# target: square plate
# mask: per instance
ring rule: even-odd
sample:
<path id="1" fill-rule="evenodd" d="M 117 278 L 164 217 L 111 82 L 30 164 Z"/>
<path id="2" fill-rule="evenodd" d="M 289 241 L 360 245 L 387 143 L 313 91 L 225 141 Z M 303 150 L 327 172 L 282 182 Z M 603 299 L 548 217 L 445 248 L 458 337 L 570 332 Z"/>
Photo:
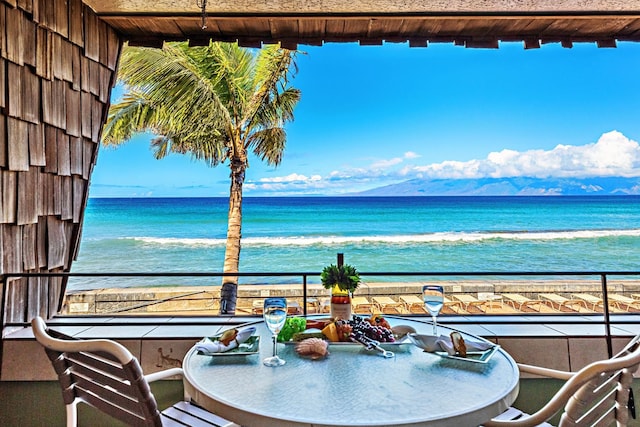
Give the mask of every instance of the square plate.
<path id="1" fill-rule="evenodd" d="M 432 353 L 444 358 L 466 361 L 466 362 L 483 363 L 487 363 L 493 355 L 500 347 L 499 345 L 493 345 L 492 347 L 484 351 L 473 351 L 467 352 L 467 357 L 464 357 L 456 355 L 450 355 L 445 351 L 437 351 Z"/>
<path id="2" fill-rule="evenodd" d="M 223 352 L 214 352 L 214 353 L 198 350 L 197 354 L 208 356 L 229 356 L 248 355 L 255 354 L 259 352 L 259 346 L 260 336 L 256 335 L 252 335 L 244 342 L 237 347 L 233 349 Z M 221 336 L 214 336 L 216 337 L 204 338 L 203 341 L 208 339 L 212 341 L 217 341 Z"/>

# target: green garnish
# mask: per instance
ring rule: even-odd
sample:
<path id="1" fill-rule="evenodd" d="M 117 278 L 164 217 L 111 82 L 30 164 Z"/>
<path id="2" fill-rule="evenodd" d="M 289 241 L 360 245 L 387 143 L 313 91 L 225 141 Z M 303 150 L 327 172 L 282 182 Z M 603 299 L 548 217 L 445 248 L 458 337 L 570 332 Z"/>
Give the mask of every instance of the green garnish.
<path id="1" fill-rule="evenodd" d="M 284 325 L 277 337 L 278 342 L 286 342 L 291 340 L 296 333 L 303 332 L 306 328 L 306 319 L 301 317 L 288 317 L 286 320 Z"/>

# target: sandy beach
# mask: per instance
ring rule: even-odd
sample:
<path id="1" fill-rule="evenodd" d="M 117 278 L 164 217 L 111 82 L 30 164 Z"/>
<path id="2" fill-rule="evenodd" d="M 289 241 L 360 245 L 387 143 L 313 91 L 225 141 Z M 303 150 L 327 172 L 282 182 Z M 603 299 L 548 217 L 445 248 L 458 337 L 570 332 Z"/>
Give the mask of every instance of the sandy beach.
<path id="1" fill-rule="evenodd" d="M 555 294 L 568 299 L 576 299 L 578 295 L 602 297 L 601 281 L 568 279 L 564 280 L 475 280 L 451 281 L 390 282 L 362 283 L 353 297 L 363 297 L 370 301 L 378 297 L 389 297 L 398 304 L 398 308 L 409 313 L 409 308 L 401 296 L 420 296 L 422 286 L 427 283 L 443 285 L 448 303 L 443 312 L 451 311 L 459 313 L 466 312 L 478 314 L 509 314 L 515 306 L 502 296 L 516 294 L 535 301 L 540 300 L 540 295 Z M 63 313 L 71 315 L 133 315 L 137 314 L 154 315 L 210 315 L 219 313 L 220 286 L 162 286 L 164 287 L 114 288 L 75 292 L 66 296 Z M 254 305 L 259 306 L 266 296 L 286 296 L 291 304 L 299 306 L 302 313 L 303 297 L 303 288 L 301 284 L 269 285 L 239 285 L 236 315 L 255 314 Z M 309 313 L 321 312 L 330 292 L 318 284 L 307 285 L 307 309 Z M 608 282 L 608 293 L 618 295 L 630 296 L 640 293 L 640 280 L 613 280 Z M 458 303 L 461 299 L 467 301 L 467 297 L 490 303 L 485 305 Z M 539 304 L 540 312 L 550 312 L 543 307 L 553 308 L 553 304 Z M 383 306 L 372 304 L 375 309 L 384 310 Z M 581 304 L 587 308 L 589 304 Z"/>

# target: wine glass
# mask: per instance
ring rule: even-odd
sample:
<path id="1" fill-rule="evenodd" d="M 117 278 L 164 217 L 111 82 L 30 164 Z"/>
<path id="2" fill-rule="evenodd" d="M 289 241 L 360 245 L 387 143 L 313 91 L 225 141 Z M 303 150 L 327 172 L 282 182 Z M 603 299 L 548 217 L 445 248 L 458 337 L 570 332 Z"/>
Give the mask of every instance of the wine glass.
<path id="1" fill-rule="evenodd" d="M 436 318 L 443 306 L 444 298 L 444 292 L 442 286 L 432 285 L 425 285 L 422 289 L 423 300 L 426 308 L 433 320 L 433 335 L 437 337 L 437 329 Z"/>
<path id="2" fill-rule="evenodd" d="M 273 356 L 265 358 L 262 362 L 267 366 L 274 367 L 284 365 L 286 361 L 277 356 L 277 336 L 285 323 L 287 314 L 287 302 L 285 297 L 272 297 L 264 299 L 264 305 L 263 314 L 264 320 L 267 326 L 272 333 L 273 341 Z"/>

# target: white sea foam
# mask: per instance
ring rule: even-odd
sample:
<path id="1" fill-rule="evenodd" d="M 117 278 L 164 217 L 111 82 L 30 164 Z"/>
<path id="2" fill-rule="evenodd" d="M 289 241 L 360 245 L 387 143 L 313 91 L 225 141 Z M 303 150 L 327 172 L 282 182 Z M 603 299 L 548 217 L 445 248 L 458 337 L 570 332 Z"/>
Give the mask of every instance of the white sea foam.
<path id="1" fill-rule="evenodd" d="M 488 240 L 534 240 L 591 239 L 615 237 L 640 237 L 640 229 L 630 229 L 626 230 L 581 230 L 557 231 L 477 232 L 444 232 L 408 235 L 339 236 L 319 236 L 265 237 L 249 237 L 241 239 L 243 246 L 301 246 L 324 245 L 338 245 L 364 243 L 395 244 L 420 243 L 437 243 L 478 242 Z M 226 239 L 214 238 L 169 238 L 147 237 L 132 237 L 126 238 L 151 245 L 164 245 L 192 247 L 205 246 L 218 246 L 226 244 Z"/>
<path id="2" fill-rule="evenodd" d="M 226 244 L 226 239 L 193 238 L 172 238 L 150 237 L 125 237 L 124 240 L 132 240 L 152 245 L 161 245 L 184 246 L 214 246 Z"/>

